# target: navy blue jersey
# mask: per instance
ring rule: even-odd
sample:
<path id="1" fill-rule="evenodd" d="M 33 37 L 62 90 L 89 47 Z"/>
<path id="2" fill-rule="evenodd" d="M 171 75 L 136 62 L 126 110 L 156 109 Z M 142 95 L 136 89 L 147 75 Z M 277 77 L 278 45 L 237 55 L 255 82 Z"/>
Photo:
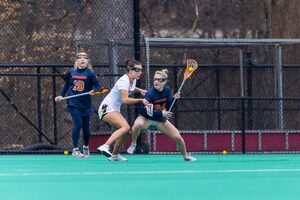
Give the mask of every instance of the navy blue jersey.
<path id="1" fill-rule="evenodd" d="M 163 90 L 161 91 L 156 90 L 154 87 L 152 87 L 148 90 L 147 91 L 145 95 L 145 99 L 150 103 L 153 104 L 153 116 L 149 116 L 147 113 L 146 108 L 141 108 L 140 112 L 141 116 L 142 114 L 145 118 L 161 122 L 165 122 L 166 120 L 163 116 L 162 111 L 164 110 L 168 110 L 170 107 L 172 103 L 173 99 L 170 88 L 168 86 L 164 86 Z"/>
<path id="2" fill-rule="evenodd" d="M 78 94 L 88 92 L 94 89 L 95 91 L 99 91 L 101 88 L 99 82 L 95 73 L 92 69 L 88 68 L 81 69 L 77 68 L 78 69 L 72 68 L 74 69 L 70 69 L 66 75 L 64 88 L 61 92 L 61 96 L 65 97 L 65 95 L 69 96 Z M 89 114 L 92 112 L 92 108 L 91 95 L 83 95 L 85 96 L 81 96 L 74 98 L 68 99 L 67 101 L 69 110 L 75 107 L 79 109 L 82 113 L 83 114 Z"/>

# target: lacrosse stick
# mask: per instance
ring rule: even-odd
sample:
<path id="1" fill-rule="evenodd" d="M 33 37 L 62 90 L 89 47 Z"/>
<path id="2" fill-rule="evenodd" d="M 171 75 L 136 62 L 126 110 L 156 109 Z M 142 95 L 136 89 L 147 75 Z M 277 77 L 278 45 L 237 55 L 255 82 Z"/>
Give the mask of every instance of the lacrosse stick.
<path id="1" fill-rule="evenodd" d="M 152 117 L 153 115 L 153 104 L 149 104 L 145 106 L 147 113 L 148 116 Z"/>
<path id="2" fill-rule="evenodd" d="M 64 100 L 77 97 L 86 95 L 90 95 L 90 92 L 87 92 L 83 93 L 74 95 L 61 98 L 61 100 Z M 93 92 L 94 95 L 101 94 L 109 92 L 109 89 L 107 88 L 102 88 L 100 89 L 102 90 Z"/>
<path id="3" fill-rule="evenodd" d="M 179 92 L 180 92 L 182 88 L 185 83 L 185 82 L 195 71 L 198 67 L 198 66 L 197 62 L 193 59 L 188 59 L 186 65 L 186 69 L 184 73 L 183 82 L 182 82 L 180 87 L 178 91 Z M 175 97 L 169 109 L 169 111 L 171 111 L 176 101 Z"/>

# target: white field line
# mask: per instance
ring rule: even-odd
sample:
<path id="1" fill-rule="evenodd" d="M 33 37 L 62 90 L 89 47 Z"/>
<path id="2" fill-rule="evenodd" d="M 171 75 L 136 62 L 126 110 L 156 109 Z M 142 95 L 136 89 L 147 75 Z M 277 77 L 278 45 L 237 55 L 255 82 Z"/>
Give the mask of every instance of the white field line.
<path id="1" fill-rule="evenodd" d="M 169 170 L 163 171 L 133 171 L 105 172 L 40 172 L 34 173 L 36 172 L 29 172 L 7 173 L 0 173 L 0 177 L 16 177 L 20 176 L 24 177 L 39 176 L 73 176 L 104 175 L 145 175 L 166 174 L 201 174 L 222 173 L 258 173 L 291 172 L 300 172 L 300 169 L 248 169 L 246 170 L 243 169 L 239 170 L 173 170 L 167 171 Z"/>

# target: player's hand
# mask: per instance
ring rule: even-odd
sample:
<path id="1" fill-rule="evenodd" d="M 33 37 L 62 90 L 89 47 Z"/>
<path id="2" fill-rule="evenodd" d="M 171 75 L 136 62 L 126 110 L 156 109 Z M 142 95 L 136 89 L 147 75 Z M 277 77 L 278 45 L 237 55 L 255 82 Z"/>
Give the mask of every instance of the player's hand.
<path id="1" fill-rule="evenodd" d="M 55 102 L 60 102 L 63 97 L 62 96 L 59 96 L 55 97 Z"/>
<path id="2" fill-rule="evenodd" d="M 173 97 L 176 99 L 179 99 L 181 94 L 181 92 L 176 92 L 178 93 L 175 93 Z"/>
<path id="3" fill-rule="evenodd" d="M 149 103 L 146 99 L 143 99 L 142 102 L 146 107 Z"/>
<path id="4" fill-rule="evenodd" d="M 163 110 L 162 113 L 164 118 L 169 119 L 172 117 L 173 113 L 169 111 Z"/>
<path id="5" fill-rule="evenodd" d="M 92 91 L 89 91 L 90 96 L 91 95 L 95 95 L 95 91 L 94 90 L 90 90 Z"/>
<path id="6" fill-rule="evenodd" d="M 145 96 L 145 95 L 147 91 L 148 90 L 145 90 L 141 89 L 140 92 L 141 95 L 144 96 Z"/>

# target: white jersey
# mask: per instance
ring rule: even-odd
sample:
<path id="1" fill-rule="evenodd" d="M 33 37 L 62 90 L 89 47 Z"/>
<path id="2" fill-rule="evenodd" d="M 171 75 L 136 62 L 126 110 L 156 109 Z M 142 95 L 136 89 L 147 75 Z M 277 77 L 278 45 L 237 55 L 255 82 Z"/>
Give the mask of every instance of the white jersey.
<path id="1" fill-rule="evenodd" d="M 123 76 L 118 79 L 114 86 L 109 93 L 104 99 L 99 107 L 98 113 L 100 118 L 101 118 L 102 114 L 102 107 L 104 104 L 106 108 L 106 112 L 119 111 L 120 113 L 120 109 L 122 104 L 121 90 L 127 90 L 129 94 L 129 95 L 135 90 L 136 86 L 136 78 L 133 82 L 131 86 L 129 78 L 127 74 L 124 74 Z"/>

